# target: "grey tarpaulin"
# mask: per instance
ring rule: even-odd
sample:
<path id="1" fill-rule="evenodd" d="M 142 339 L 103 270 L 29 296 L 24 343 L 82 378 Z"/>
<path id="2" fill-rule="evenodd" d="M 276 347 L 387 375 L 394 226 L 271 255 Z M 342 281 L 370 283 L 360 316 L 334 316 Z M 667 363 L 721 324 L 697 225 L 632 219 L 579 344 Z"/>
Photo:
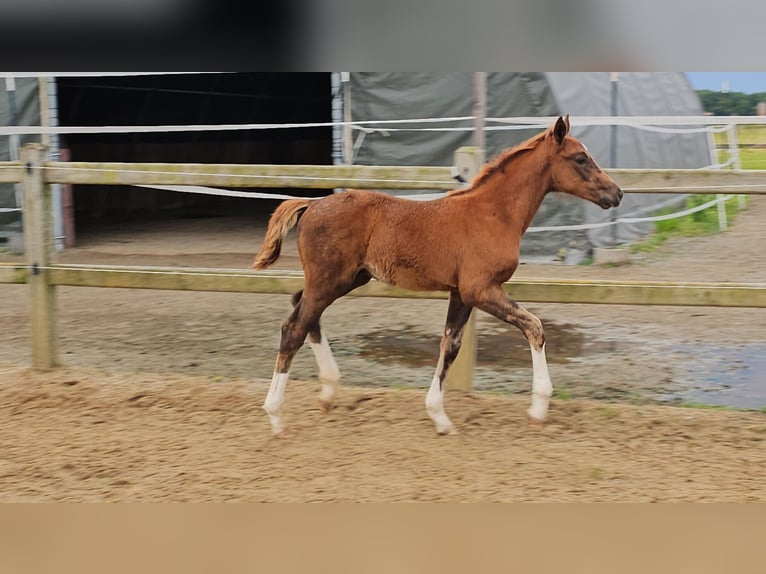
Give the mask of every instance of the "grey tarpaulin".
<path id="1" fill-rule="evenodd" d="M 351 73 L 351 110 L 353 121 L 469 116 L 472 112 L 472 73 Z M 570 113 L 573 117 L 611 115 L 611 88 L 609 72 L 578 73 L 487 73 L 487 117 L 548 116 Z M 573 134 L 582 139 L 602 167 L 641 168 L 700 168 L 712 163 L 708 139 L 705 133 L 660 133 L 624 126 L 617 127 L 617 166 L 610 166 L 611 126 L 573 127 Z M 471 131 L 390 131 L 367 131 L 361 139 L 358 130 L 354 136 L 357 146 L 354 163 L 365 165 L 451 165 L 454 150 L 473 141 Z M 683 73 L 619 73 L 617 114 L 622 116 L 681 115 L 702 115 L 703 111 L 697 96 Z M 551 258 L 563 248 L 575 253 L 586 253 L 591 247 L 610 245 L 613 232 L 611 226 L 585 231 L 558 231 L 526 234 L 521 251 L 526 256 Z M 553 226 L 608 221 L 610 214 L 591 204 L 554 193 L 545 200 L 532 226 Z M 487 159 L 539 132 L 539 128 L 528 130 L 486 131 Z M 652 206 L 669 201 L 667 195 L 628 194 L 617 214 L 622 217 L 651 214 Z M 651 223 L 617 225 L 617 235 L 619 243 L 627 243 L 652 230 Z M 451 125 L 472 126 L 471 120 Z"/>
<path id="2" fill-rule="evenodd" d="M 40 115 L 37 78 L 17 78 L 15 82 L 16 120 L 17 125 L 40 125 Z M 17 233 L 21 230 L 21 212 L 0 212 L 0 238 L 6 237 L 10 234 Z M 9 97 L 4 80 L 0 78 L 0 125 L 11 125 L 12 121 Z M 0 184 L 0 208 L 17 208 L 14 184 Z M 0 139 L 0 161 L 11 161 L 10 137 L 3 135 Z M 38 136 L 22 136 L 18 139 L 21 145 L 34 141 L 40 141 Z"/>

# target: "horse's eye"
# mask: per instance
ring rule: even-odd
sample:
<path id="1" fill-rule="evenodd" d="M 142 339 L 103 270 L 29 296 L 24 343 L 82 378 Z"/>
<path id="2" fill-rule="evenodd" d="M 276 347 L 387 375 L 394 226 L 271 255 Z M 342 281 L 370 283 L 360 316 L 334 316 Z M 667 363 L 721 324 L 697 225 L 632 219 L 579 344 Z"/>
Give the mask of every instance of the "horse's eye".
<path id="1" fill-rule="evenodd" d="M 587 156 L 578 156 L 575 160 L 577 164 L 583 166 L 587 164 L 588 160 Z"/>

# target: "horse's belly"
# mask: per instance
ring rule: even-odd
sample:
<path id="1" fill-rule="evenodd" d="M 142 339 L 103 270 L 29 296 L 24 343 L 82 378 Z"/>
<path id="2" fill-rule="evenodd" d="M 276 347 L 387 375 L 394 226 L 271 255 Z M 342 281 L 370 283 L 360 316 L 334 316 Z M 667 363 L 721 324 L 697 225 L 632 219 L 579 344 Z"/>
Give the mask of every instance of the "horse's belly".
<path id="1" fill-rule="evenodd" d="M 445 282 L 427 275 L 421 272 L 417 269 L 403 268 L 399 267 L 394 269 L 376 268 L 373 266 L 368 266 L 368 270 L 374 278 L 384 283 L 405 289 L 416 291 L 443 291 L 450 290 L 452 287 Z"/>

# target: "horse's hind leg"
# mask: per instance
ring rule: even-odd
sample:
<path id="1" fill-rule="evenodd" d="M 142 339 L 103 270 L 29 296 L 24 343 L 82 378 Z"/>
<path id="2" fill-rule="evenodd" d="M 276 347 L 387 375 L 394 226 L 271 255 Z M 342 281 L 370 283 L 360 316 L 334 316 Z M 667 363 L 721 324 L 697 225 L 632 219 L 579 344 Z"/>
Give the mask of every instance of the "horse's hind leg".
<path id="1" fill-rule="evenodd" d="M 295 354 L 303 344 L 310 329 L 314 326 L 318 327 L 319 317 L 332 300 L 324 302 L 304 297 L 298 300 L 293 311 L 283 325 L 279 351 L 272 380 L 263 407 L 269 416 L 273 434 L 279 436 L 285 431 L 281 415 L 290 368 Z"/>
<path id="2" fill-rule="evenodd" d="M 340 380 L 340 373 L 325 333 L 321 328 L 319 319 L 313 325 L 309 326 L 308 341 L 317 362 L 321 387 L 320 393 L 318 398 L 321 410 L 326 413 L 331 410 Z M 333 298 L 338 298 L 367 283 L 371 280 L 371 275 L 365 270 L 360 270 L 349 284 L 338 290 L 337 297 L 333 294 Z M 293 295 L 292 303 L 295 307 L 300 301 L 303 294 L 302 290 Z"/>
<path id="3" fill-rule="evenodd" d="M 331 410 L 340 378 L 340 373 L 332 352 L 327 338 L 321 328 L 319 319 L 313 325 L 309 326 L 308 335 L 308 341 L 318 366 L 321 385 L 321 390 L 318 398 L 321 410 L 326 413 Z M 303 291 L 293 294 L 292 302 L 295 307 L 300 301 Z"/>
<path id="4" fill-rule="evenodd" d="M 487 289 L 475 297 L 475 306 L 500 319 L 517 327 L 526 338 L 530 346 L 532 356 L 533 376 L 531 405 L 527 412 L 531 419 L 541 422 L 545 419 L 553 391 L 545 354 L 545 336 L 541 321 L 535 316 L 510 298 L 499 285 Z"/>
<path id="5" fill-rule="evenodd" d="M 436 426 L 437 433 L 443 435 L 456 433 L 455 427 L 446 414 L 444 407 L 444 382 L 449 368 L 454 361 L 460 348 L 465 325 L 469 318 L 472 307 L 465 304 L 457 293 L 453 292 L 450 296 L 446 323 L 440 346 L 440 353 L 435 373 L 425 399 L 426 410 Z"/>
<path id="6" fill-rule="evenodd" d="M 273 433 L 280 436 L 284 431 L 281 413 L 290 367 L 295 354 L 303 344 L 308 336 L 320 369 L 320 378 L 323 383 L 323 389 L 320 395 L 320 404 L 324 402 L 323 410 L 330 408 L 339 379 L 338 369 L 326 339 L 322 333 L 319 321 L 324 310 L 335 300 L 369 281 L 372 277 L 363 269 L 357 273 L 351 281 L 343 282 L 331 287 L 325 284 L 322 289 L 308 289 L 311 282 L 307 277 L 306 282 L 307 288 L 293 295 L 292 301 L 294 309 L 282 328 L 280 347 L 272 380 L 263 408 L 269 415 Z"/>

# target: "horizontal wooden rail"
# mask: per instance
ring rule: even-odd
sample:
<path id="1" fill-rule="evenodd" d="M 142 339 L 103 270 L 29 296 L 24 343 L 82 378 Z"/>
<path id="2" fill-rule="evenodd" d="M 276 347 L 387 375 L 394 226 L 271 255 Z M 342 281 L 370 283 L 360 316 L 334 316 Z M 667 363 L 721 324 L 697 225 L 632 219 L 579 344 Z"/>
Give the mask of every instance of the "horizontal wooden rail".
<path id="1" fill-rule="evenodd" d="M 26 283 L 27 273 L 28 275 L 28 269 L 26 265 L 22 264 L 4 263 L 0 263 L 0 284 L 21 284 Z"/>
<path id="2" fill-rule="evenodd" d="M 505 291 L 521 302 L 648 305 L 743 307 L 766 307 L 766 284 L 694 282 L 613 281 L 600 280 L 514 279 L 504 285 Z M 57 286 L 103 287 L 118 288 L 280 294 L 289 294 L 303 288 L 302 272 L 284 271 L 257 272 L 237 269 L 209 269 L 166 267 L 103 266 L 95 265 L 52 265 L 48 269 L 51 284 Z M 448 293 L 437 291 L 410 291 L 374 281 L 352 292 L 350 296 L 438 299 L 445 299 Z M 0 283 L 25 283 L 29 269 L 23 264 L 0 264 Z"/>
<path id="3" fill-rule="evenodd" d="M 190 185 L 264 188 L 351 188 L 430 190 L 448 190 L 457 187 L 450 167 L 396 166 L 348 166 L 225 164 L 178 164 L 99 162 L 44 162 L 44 180 L 49 183 L 116 185 Z M 629 193 L 707 193 L 766 194 L 766 170 L 635 169 L 614 169 L 606 171 Z M 0 183 L 22 182 L 24 171 L 20 162 L 0 162 Z"/>
<path id="4" fill-rule="evenodd" d="M 280 188 L 314 188 L 327 189 L 355 187 L 397 189 L 454 189 L 458 184 L 452 177 L 452 167 L 311 165 L 182 164 L 120 163 L 81 163 L 45 162 L 46 181 L 69 184 L 186 185 Z"/>
<path id="5" fill-rule="evenodd" d="M 23 179 L 23 169 L 21 163 L 17 161 L 13 162 L 9 161 L 0 162 L 0 183 L 20 183 Z"/>
<path id="6" fill-rule="evenodd" d="M 660 169 L 606 169 L 607 173 L 628 193 L 723 193 L 766 195 L 766 170 Z"/>

